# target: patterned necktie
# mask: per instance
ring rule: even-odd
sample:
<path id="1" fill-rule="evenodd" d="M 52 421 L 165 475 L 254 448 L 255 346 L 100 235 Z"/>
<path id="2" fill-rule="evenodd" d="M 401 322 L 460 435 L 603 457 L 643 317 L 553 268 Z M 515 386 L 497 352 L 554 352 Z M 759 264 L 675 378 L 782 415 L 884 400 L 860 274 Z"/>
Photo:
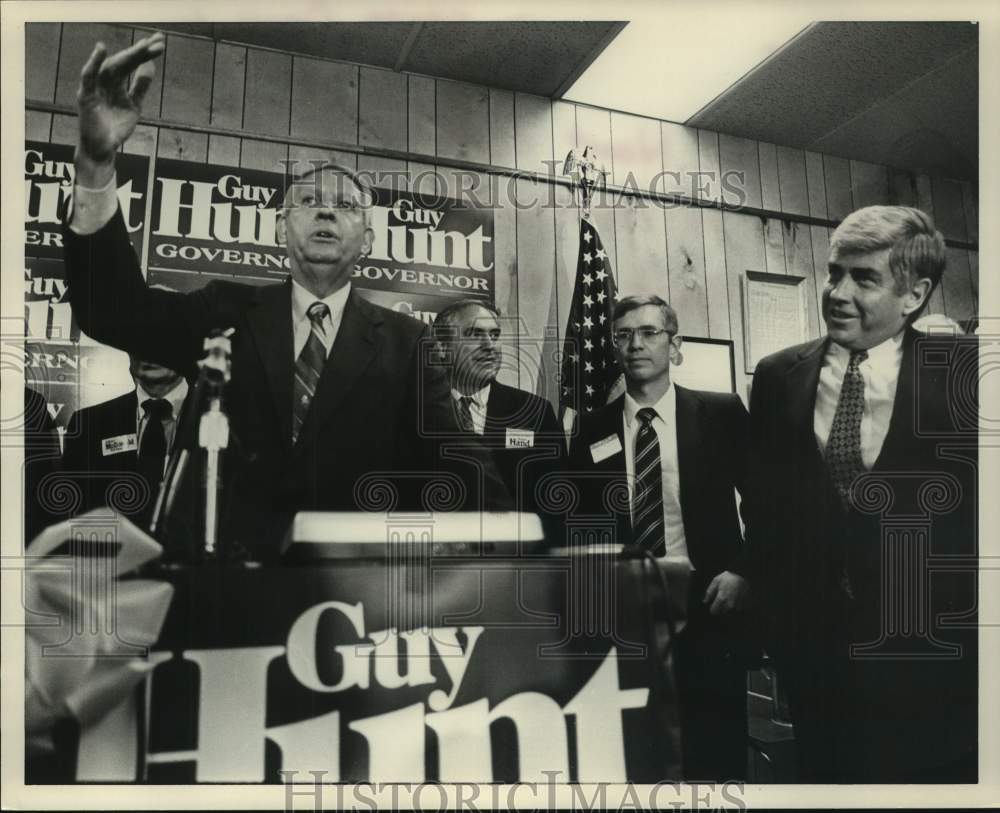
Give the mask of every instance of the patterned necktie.
<path id="1" fill-rule="evenodd" d="M 293 420 L 292 441 L 294 445 L 298 438 L 317 388 L 327 357 L 326 349 L 323 340 L 326 335 L 323 321 L 330 313 L 328 305 L 317 301 L 308 307 L 307 314 L 310 321 L 310 334 L 296 362 L 294 383 Z"/>
<path id="2" fill-rule="evenodd" d="M 458 399 L 459 406 L 458 415 L 459 425 L 463 432 L 474 433 L 474 424 L 471 412 L 471 403 L 473 400 L 472 396 L 464 395 Z"/>
<path id="3" fill-rule="evenodd" d="M 865 469 L 861 453 L 861 425 L 864 407 L 864 381 L 858 366 L 867 358 L 867 351 L 852 351 L 843 380 L 826 448 L 825 458 L 832 481 L 845 508 L 850 504 L 850 492 L 852 483 Z"/>
<path id="4" fill-rule="evenodd" d="M 136 518 L 144 527 L 148 521 L 164 471 L 164 467 L 167 451 L 166 435 L 163 423 L 172 418 L 172 406 L 168 400 L 161 398 L 149 398 L 141 404 L 145 415 L 145 423 L 138 452 L 138 470 L 150 487 L 150 496 L 145 508 Z"/>
<path id="5" fill-rule="evenodd" d="M 638 410 L 637 418 L 642 422 L 636 436 L 635 461 L 635 485 L 632 514 L 633 518 L 633 542 L 648 549 L 658 556 L 665 555 L 665 546 L 661 462 L 657 434 L 651 423 L 657 414 L 651 407 Z"/>

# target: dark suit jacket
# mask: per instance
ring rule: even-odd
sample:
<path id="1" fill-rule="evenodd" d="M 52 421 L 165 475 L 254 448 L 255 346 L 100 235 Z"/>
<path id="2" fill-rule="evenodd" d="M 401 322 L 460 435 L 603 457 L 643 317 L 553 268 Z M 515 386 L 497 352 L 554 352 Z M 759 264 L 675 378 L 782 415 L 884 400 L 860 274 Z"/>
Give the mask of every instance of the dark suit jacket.
<path id="1" fill-rule="evenodd" d="M 751 402 L 751 494 L 745 501 L 748 534 L 753 541 L 755 580 L 768 609 L 769 651 L 794 669 L 816 665 L 833 656 L 845 658 L 847 644 L 879 640 L 890 597 L 882 587 L 882 532 L 894 523 L 913 529 L 908 539 L 918 571 L 929 577 L 929 562 L 919 555 L 918 538 L 929 532 L 929 550 L 936 556 L 973 556 L 976 550 L 976 481 L 977 349 L 975 341 L 921 337 L 908 329 L 889 430 L 873 470 L 858 487 L 869 510 L 844 510 L 833 488 L 813 431 L 815 396 L 827 341 L 819 340 L 784 350 L 761 361 L 755 373 Z M 962 657 L 918 660 L 911 657 L 851 660 L 851 667 L 866 688 L 862 692 L 881 718 L 895 720 L 894 738 L 881 744 L 888 760 L 895 754 L 914 767 L 936 758 L 944 763 L 975 740 L 976 630 L 942 626 L 942 614 L 965 615 L 965 623 L 975 625 L 975 582 L 972 561 L 966 561 L 967 573 L 956 573 L 962 563 L 952 560 L 952 573 L 939 572 L 926 580 L 929 633 L 941 641 L 962 644 Z"/>
<path id="2" fill-rule="evenodd" d="M 748 559 L 739 524 L 734 491 L 744 492 L 745 485 L 747 412 L 738 396 L 691 390 L 673 384 L 676 390 L 676 416 L 681 509 L 688 552 L 703 590 L 715 575 L 726 570 L 745 575 Z M 619 541 L 631 542 L 631 523 L 626 489 L 623 423 L 624 395 L 586 420 L 571 445 L 570 470 L 587 476 L 581 480 L 581 505 L 598 512 L 617 505 Z M 612 435 L 618 435 L 623 450 L 594 464 L 590 445 Z"/>
<path id="3" fill-rule="evenodd" d="M 749 615 L 743 611 L 714 617 L 702 601 L 710 580 L 723 571 L 745 574 L 747 559 L 736 507 L 736 491 L 744 493 L 747 413 L 738 396 L 690 390 L 676 386 L 676 427 L 681 510 L 688 553 L 694 568 L 688 594 L 687 625 L 675 642 L 676 676 L 680 693 L 684 769 L 686 777 L 723 780 L 744 776 L 746 748 L 746 667 L 757 659 L 758 649 L 748 627 Z M 631 542 L 632 534 L 627 492 L 623 420 L 624 396 L 585 419 L 570 448 L 570 476 L 575 478 L 580 500 L 571 513 L 594 514 L 593 523 L 582 522 L 584 528 L 605 522 L 609 509 L 616 522 L 617 541 Z M 617 436 L 622 450 L 596 463 L 592 459 L 591 444 Z"/>
<path id="4" fill-rule="evenodd" d="M 148 525 L 159 490 L 159 482 L 149 482 L 139 469 L 137 449 L 104 455 L 103 440 L 137 433 L 138 396 L 134 391 L 77 411 L 71 417 L 66 433 L 62 464 L 62 475 L 76 483 L 80 490 L 81 504 L 73 513 L 82 513 L 98 507 L 108 507 L 127 516 L 134 522 L 144 528 Z M 172 517 L 167 538 L 173 545 L 186 546 L 192 544 L 195 525 L 194 506 L 190 501 L 192 488 L 183 488 L 184 507 Z M 178 443 L 180 425 L 185 416 L 183 411 L 177 418 L 173 443 Z M 190 403 L 190 397 L 181 408 L 186 412 Z"/>
<path id="5" fill-rule="evenodd" d="M 538 486 L 545 486 L 545 477 L 561 471 L 566 455 L 565 436 L 549 401 L 533 394 L 495 381 L 491 384 L 484 429 L 484 442 L 490 449 L 498 470 L 518 509 L 539 514 L 545 523 L 547 533 L 556 529 L 547 521 L 552 517 L 537 493 Z M 507 429 L 528 430 L 534 434 L 532 448 L 509 447 L 507 441 Z"/>
<path id="6" fill-rule="evenodd" d="M 59 502 L 52 493 L 53 486 L 58 488 L 53 478 L 57 476 L 60 457 L 60 448 L 58 432 L 49 412 L 46 401 L 42 395 L 25 386 L 24 399 L 23 427 L 25 510 L 24 543 L 28 543 L 44 528 L 59 519 L 57 508 Z"/>
<path id="7" fill-rule="evenodd" d="M 82 329 L 96 339 L 192 376 L 205 337 L 213 329 L 232 327 L 232 380 L 226 390 L 226 406 L 240 454 L 229 453 L 227 463 L 232 493 L 226 503 L 224 522 L 230 536 L 264 556 L 274 551 L 292 516 L 299 510 L 381 510 L 424 507 L 428 480 L 446 478 L 452 493 L 442 498 L 438 490 L 430 508 L 508 508 L 509 499 L 485 450 L 473 440 L 460 438 L 449 402 L 449 388 L 444 371 L 424 363 L 432 346 L 427 327 L 410 317 L 368 303 L 351 291 L 337 336 L 297 443 L 292 446 L 293 342 L 290 283 L 259 287 L 216 280 L 197 292 L 183 294 L 146 288 L 119 211 L 100 232 L 83 238 L 64 228 L 69 289 L 73 310 Z M 444 459 L 440 452 L 444 441 L 457 449 L 465 460 Z M 489 485 L 482 500 L 478 492 L 481 472 Z M 379 487 L 378 480 L 390 484 L 388 499 Z"/>
<path id="8" fill-rule="evenodd" d="M 103 440 L 137 433 L 138 398 L 134 391 L 74 412 L 67 427 L 63 457 L 63 469 L 67 476 L 73 477 L 81 489 L 82 503 L 79 509 L 80 514 L 100 506 L 110 506 L 133 518 L 147 512 L 155 498 L 158 484 L 147 482 L 138 472 L 137 450 L 127 450 L 107 455 L 103 454 Z"/>

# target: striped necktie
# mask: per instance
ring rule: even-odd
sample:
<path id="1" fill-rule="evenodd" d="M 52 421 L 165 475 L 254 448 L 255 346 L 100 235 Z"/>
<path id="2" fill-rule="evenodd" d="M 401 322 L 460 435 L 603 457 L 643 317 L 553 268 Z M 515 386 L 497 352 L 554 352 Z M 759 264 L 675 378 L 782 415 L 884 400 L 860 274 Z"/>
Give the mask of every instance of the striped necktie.
<path id="1" fill-rule="evenodd" d="M 832 481 L 845 508 L 850 504 L 850 488 L 856 477 L 865 471 L 861 450 L 861 425 L 864 407 L 864 380 L 858 367 L 867 357 L 867 352 L 862 350 L 852 352 L 843 380 L 826 448 L 825 458 Z"/>
<path id="2" fill-rule="evenodd" d="M 164 423 L 172 419 L 172 405 L 168 400 L 161 398 L 149 398 L 142 403 L 142 408 L 145 414 L 145 425 L 142 430 L 138 453 L 138 471 L 148 484 L 150 491 L 149 498 L 142 511 L 132 517 L 143 527 L 148 526 L 160 483 L 163 477 L 168 448 Z"/>
<path id="3" fill-rule="evenodd" d="M 292 441 L 294 445 L 298 438 L 317 388 L 327 356 L 323 339 L 326 335 L 323 321 L 330 313 L 328 305 L 317 301 L 308 307 L 307 314 L 310 321 L 310 334 L 296 362 L 294 383 L 293 422 Z"/>
<path id="4" fill-rule="evenodd" d="M 458 417 L 460 427 L 464 432 L 471 433 L 475 433 L 473 418 L 471 412 L 471 403 L 473 400 L 472 396 L 464 395 L 458 399 L 459 406 Z"/>
<path id="5" fill-rule="evenodd" d="M 651 407 L 638 410 L 637 418 L 642 422 L 636 436 L 635 461 L 635 485 L 632 511 L 633 523 L 633 543 L 649 550 L 655 555 L 662 556 L 666 551 L 665 545 L 661 465 L 658 438 L 652 423 L 657 414 Z"/>

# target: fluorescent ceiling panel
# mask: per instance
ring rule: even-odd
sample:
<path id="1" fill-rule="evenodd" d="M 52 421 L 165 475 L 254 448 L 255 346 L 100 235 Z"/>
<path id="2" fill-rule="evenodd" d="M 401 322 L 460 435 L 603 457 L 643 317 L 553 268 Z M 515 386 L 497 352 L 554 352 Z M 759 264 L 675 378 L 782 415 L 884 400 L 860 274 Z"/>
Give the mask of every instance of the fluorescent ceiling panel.
<path id="1" fill-rule="evenodd" d="M 659 5 L 655 12 L 631 18 L 629 23 L 563 96 L 568 100 L 678 122 L 685 121 L 809 25 L 812 18 L 808 3 L 800 11 L 792 4 L 767 11 L 756 6 L 706 3 L 697 7 L 672 4 Z"/>

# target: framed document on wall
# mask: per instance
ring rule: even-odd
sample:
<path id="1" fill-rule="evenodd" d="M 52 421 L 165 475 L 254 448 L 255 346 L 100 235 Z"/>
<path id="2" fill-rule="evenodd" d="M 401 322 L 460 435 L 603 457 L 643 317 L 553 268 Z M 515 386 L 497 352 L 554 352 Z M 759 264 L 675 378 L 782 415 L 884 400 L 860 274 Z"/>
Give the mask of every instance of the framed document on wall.
<path id="1" fill-rule="evenodd" d="M 672 382 L 691 389 L 731 393 L 736 392 L 733 341 L 727 340 L 684 336 L 681 347 L 683 359 L 679 365 L 671 364 L 670 377 Z"/>
<path id="2" fill-rule="evenodd" d="M 742 279 L 742 298 L 746 373 L 751 374 L 761 359 L 784 348 L 807 341 L 808 337 L 804 277 L 773 274 L 746 270 Z"/>

